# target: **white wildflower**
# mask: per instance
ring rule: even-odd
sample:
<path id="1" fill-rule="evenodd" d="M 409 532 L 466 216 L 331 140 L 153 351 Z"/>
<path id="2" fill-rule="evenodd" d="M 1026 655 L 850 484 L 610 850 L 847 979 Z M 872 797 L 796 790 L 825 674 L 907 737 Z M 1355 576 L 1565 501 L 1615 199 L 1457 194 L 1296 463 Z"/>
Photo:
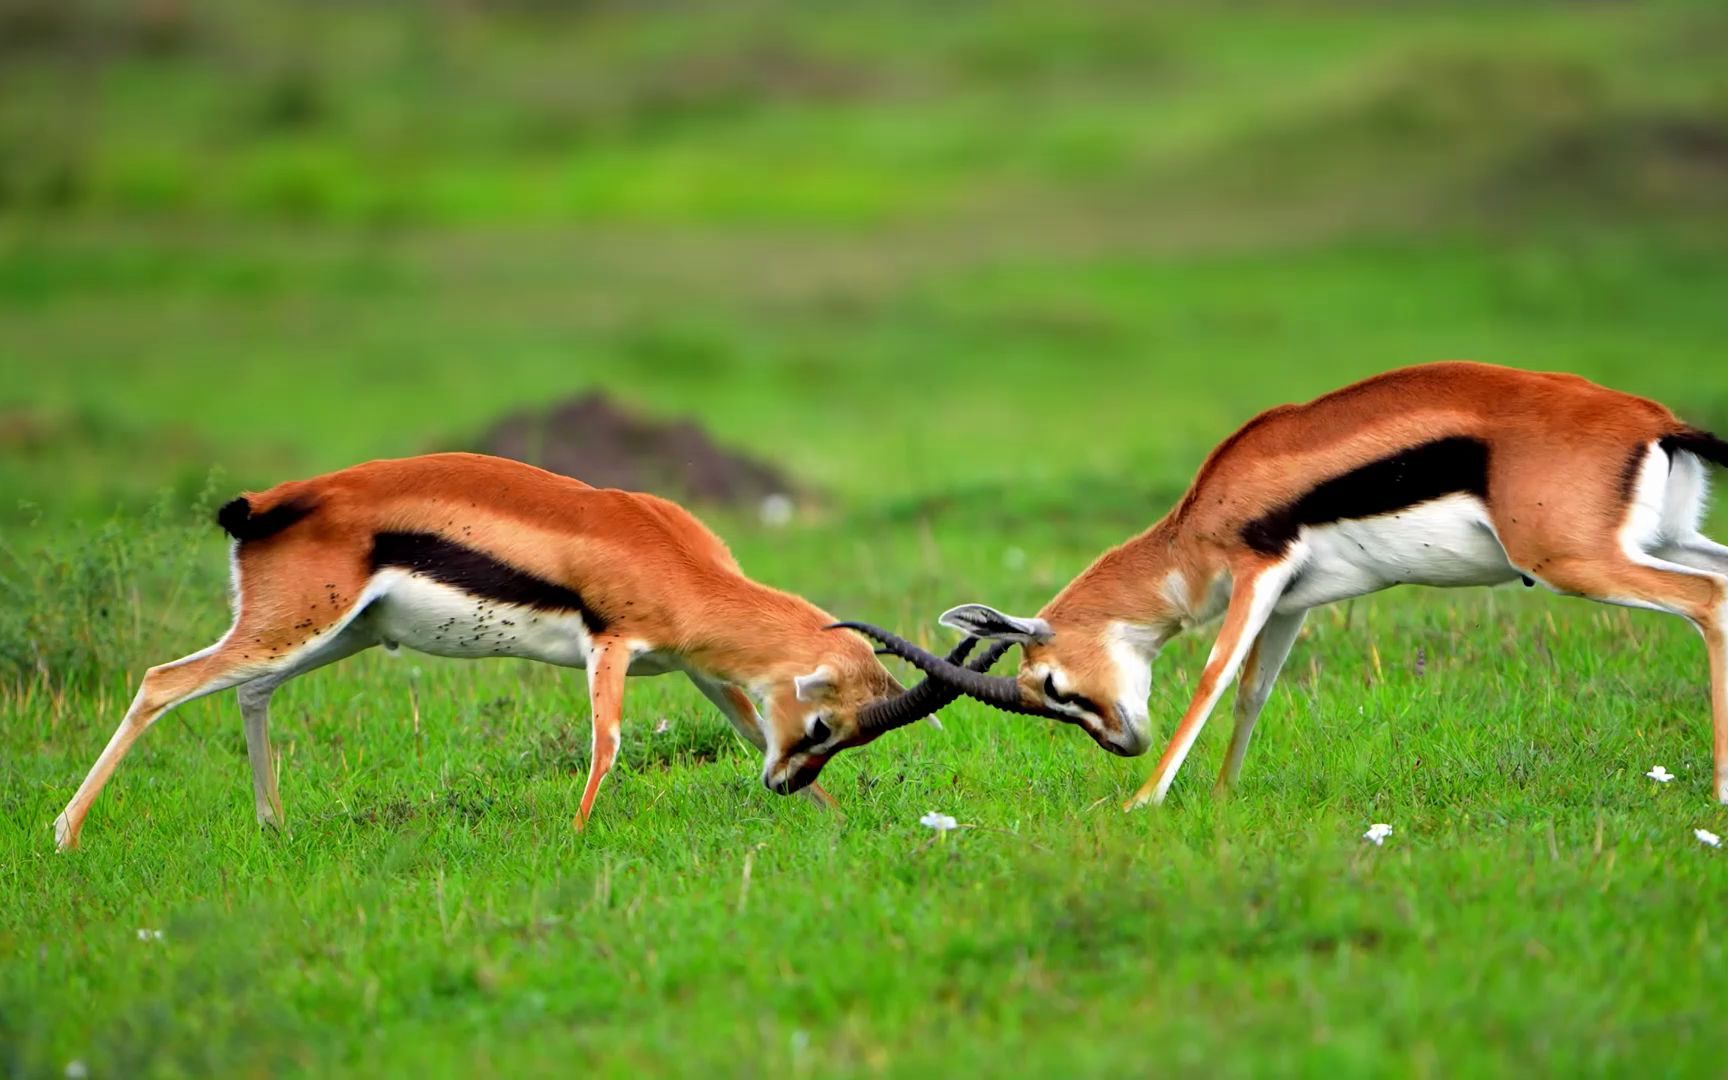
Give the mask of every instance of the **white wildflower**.
<path id="1" fill-rule="evenodd" d="M 932 810 L 918 820 L 921 824 L 938 832 L 943 833 L 957 828 L 958 824 L 955 818 Z"/>
<path id="2" fill-rule="evenodd" d="M 1707 829 L 1694 829 L 1694 836 L 1702 843 L 1711 847 L 1718 847 L 1721 843 L 1721 837 Z"/>
<path id="3" fill-rule="evenodd" d="M 1363 839 L 1379 846 L 1383 844 L 1385 838 L 1393 832 L 1393 828 L 1390 824 L 1382 823 L 1373 823 L 1363 835 Z"/>
<path id="4" fill-rule="evenodd" d="M 772 527 L 783 527 L 792 521 L 796 507 L 790 496 L 782 493 L 772 493 L 763 498 L 759 506 L 759 518 L 763 524 Z"/>
<path id="5" fill-rule="evenodd" d="M 163 931 L 159 929 L 151 929 L 141 928 L 136 931 L 138 941 L 159 941 L 163 939 Z"/>
<path id="6" fill-rule="evenodd" d="M 1644 775 L 1660 783 L 1667 783 L 1674 779 L 1674 775 L 1669 772 L 1663 765 L 1656 765 Z"/>
<path id="7" fill-rule="evenodd" d="M 667 733 L 670 729 L 670 723 L 669 718 L 661 717 L 653 730 L 654 734 L 658 735 Z"/>

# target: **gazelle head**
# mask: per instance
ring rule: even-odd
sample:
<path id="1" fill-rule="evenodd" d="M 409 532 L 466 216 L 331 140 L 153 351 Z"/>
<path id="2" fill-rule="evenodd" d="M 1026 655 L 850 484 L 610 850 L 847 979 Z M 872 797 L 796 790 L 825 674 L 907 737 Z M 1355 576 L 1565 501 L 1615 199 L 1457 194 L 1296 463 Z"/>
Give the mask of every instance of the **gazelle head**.
<path id="1" fill-rule="evenodd" d="M 1151 641 L 1121 623 L 1105 620 L 1059 620 L 1044 616 L 1017 618 L 980 604 L 968 604 L 943 613 L 941 623 L 976 638 L 990 639 L 1002 646 L 1021 644 L 1024 656 L 1017 676 L 989 676 L 946 661 L 888 632 L 862 624 L 849 624 L 923 670 L 933 681 L 1004 711 L 1053 719 L 1079 726 L 1101 747 L 1120 756 L 1143 755 L 1151 743 L 1147 707 Z"/>
<path id="2" fill-rule="evenodd" d="M 791 794 L 814 782 L 827 762 L 839 751 L 867 744 L 888 731 L 916 722 L 953 701 L 962 692 L 930 677 L 910 689 L 903 689 L 864 642 L 849 635 L 830 635 L 833 646 L 817 668 L 778 682 L 766 696 L 764 786 L 780 794 Z M 968 637 L 944 661 L 963 671 L 983 672 L 1011 646 L 1005 641 L 981 654 L 970 668 L 960 667 L 976 643 Z"/>

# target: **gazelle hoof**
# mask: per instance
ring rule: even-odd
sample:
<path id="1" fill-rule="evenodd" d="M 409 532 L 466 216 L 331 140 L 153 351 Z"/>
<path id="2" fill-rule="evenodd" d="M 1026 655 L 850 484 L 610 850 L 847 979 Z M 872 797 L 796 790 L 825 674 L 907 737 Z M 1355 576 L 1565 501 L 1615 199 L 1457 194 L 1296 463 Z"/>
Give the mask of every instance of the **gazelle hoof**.
<path id="1" fill-rule="evenodd" d="M 54 822 L 55 841 L 57 850 L 62 852 L 76 849 L 78 842 L 77 830 L 73 828 L 70 819 L 63 812 Z"/>

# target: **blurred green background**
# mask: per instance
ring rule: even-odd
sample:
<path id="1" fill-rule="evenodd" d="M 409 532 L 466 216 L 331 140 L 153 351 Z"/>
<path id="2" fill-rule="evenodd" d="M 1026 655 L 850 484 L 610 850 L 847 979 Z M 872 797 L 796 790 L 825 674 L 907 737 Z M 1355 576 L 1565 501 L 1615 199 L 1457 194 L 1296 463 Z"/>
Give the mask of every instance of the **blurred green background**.
<path id="1" fill-rule="evenodd" d="M 581 680 L 547 668 L 362 657 L 288 687 L 276 700 L 292 837 L 253 829 L 237 713 L 226 696 L 186 707 L 142 741 L 95 809 L 79 857 L 55 859 L 46 828 L 120 716 L 140 669 L 210 642 L 226 624 L 224 542 L 207 513 L 230 493 L 377 457 L 474 446 L 499 418 L 598 391 L 645 418 L 690 418 L 723 444 L 788 472 L 800 497 L 790 525 L 763 522 L 756 504 L 695 503 L 754 576 L 931 641 L 933 614 L 963 599 L 1033 610 L 1093 556 L 1163 514 L 1213 445 L 1258 410 L 1402 364 L 1461 357 L 1586 374 L 1728 432 L 1728 8 L 1716 1 L 1014 3 L 0 0 L 0 1075 L 107 1074 L 591 1071 L 1234 1073 L 1720 1072 L 1721 863 L 1689 831 L 1728 825 L 1707 795 L 1702 651 L 1681 624 L 1511 590 L 1396 594 L 1313 617 L 1232 804 L 1204 797 L 1222 736 L 1205 736 L 1165 815 L 1115 815 L 1150 763 L 1109 760 L 1069 733 L 955 705 L 946 732 L 915 731 L 836 761 L 824 776 L 848 817 L 764 795 L 751 758 L 688 687 L 632 680 L 624 752 L 588 834 L 565 830 L 587 749 Z M 1153 683 L 1156 722 L 1178 715 L 1208 640 L 1172 645 Z M 979 827 L 933 849 L 915 821 L 936 807 Z M 1357 839 L 1372 820 L 1397 824 L 1383 860 Z M 1652 799 L 1655 760 L 1683 776 Z M 167 945 L 138 947 L 135 929 L 164 926 Z"/>
<path id="2" fill-rule="evenodd" d="M 973 483 L 1066 483 L 1077 473 L 1149 478 L 1167 496 L 1216 440 L 1257 409 L 1400 364 L 1453 356 L 1582 371 L 1728 427 L 1722 344 L 1728 315 L 1728 13 L 1717 3 L 916 3 L 194 2 L 183 0 L 0 0 L 0 519 L 102 515 L 169 485 L 189 496 L 219 463 L 233 483 L 263 483 L 373 457 L 462 444 L 503 412 L 602 385 L 650 414 L 694 415 L 727 442 L 779 460 L 812 485 L 856 499 Z"/>

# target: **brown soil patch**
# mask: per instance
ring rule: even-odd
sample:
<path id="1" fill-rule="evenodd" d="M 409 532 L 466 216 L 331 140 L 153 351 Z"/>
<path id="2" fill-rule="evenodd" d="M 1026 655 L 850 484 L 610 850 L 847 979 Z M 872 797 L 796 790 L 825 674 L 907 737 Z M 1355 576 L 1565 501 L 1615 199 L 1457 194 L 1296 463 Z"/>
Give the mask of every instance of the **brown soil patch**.
<path id="1" fill-rule="evenodd" d="M 650 492 L 678 499 L 720 504 L 758 504 L 769 495 L 788 495 L 800 490 L 790 477 L 771 465 L 720 446 L 692 420 L 661 421 L 632 412 L 599 391 L 592 391 L 545 411 L 524 411 L 504 417 L 478 439 L 476 450 L 519 460 L 601 487 Z"/>

